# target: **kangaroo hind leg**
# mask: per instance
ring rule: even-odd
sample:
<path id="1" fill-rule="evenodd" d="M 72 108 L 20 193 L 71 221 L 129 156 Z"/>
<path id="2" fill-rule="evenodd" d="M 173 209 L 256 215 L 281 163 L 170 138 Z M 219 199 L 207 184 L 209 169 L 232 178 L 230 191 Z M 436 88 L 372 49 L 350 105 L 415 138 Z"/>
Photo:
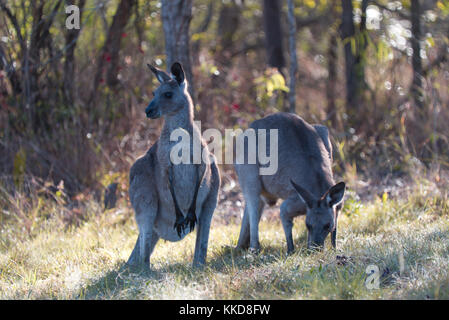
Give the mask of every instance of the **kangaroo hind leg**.
<path id="1" fill-rule="evenodd" d="M 248 249 L 250 244 L 250 227 L 249 216 L 246 204 L 245 206 L 244 213 L 242 220 L 241 228 L 238 241 L 236 248 L 239 249 Z M 258 215 L 259 222 L 263 212 L 263 211 L 265 203 L 262 201 L 259 202 Z"/>
<path id="2" fill-rule="evenodd" d="M 132 252 L 126 264 L 131 266 L 135 266 L 139 265 L 140 255 L 140 233 L 137 239 L 136 243 Z M 153 231 L 149 248 L 149 255 L 150 257 L 159 239 L 159 236 L 154 232 Z"/>

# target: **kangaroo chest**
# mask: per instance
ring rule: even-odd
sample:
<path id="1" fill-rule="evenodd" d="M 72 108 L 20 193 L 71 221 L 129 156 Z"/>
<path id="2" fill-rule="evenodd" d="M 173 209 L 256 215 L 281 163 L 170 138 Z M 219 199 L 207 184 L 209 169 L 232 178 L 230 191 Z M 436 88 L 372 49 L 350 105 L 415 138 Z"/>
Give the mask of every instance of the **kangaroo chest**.
<path id="1" fill-rule="evenodd" d="M 158 150 L 158 161 L 160 165 L 159 172 L 162 183 L 158 187 L 161 200 L 169 210 L 174 214 L 173 205 L 173 200 L 170 192 L 168 175 L 171 171 L 172 179 L 172 184 L 175 197 L 182 212 L 186 214 L 193 200 L 195 188 L 199 182 L 198 173 L 199 165 L 193 164 L 173 164 L 170 158 L 170 153 L 174 143 L 169 143 Z"/>
<path id="2" fill-rule="evenodd" d="M 199 183 L 198 178 L 197 166 L 193 164 L 179 164 L 177 165 L 172 165 L 172 183 L 174 191 L 175 196 L 179 206 L 183 213 L 186 214 L 192 203 L 194 195 L 195 189 Z"/>

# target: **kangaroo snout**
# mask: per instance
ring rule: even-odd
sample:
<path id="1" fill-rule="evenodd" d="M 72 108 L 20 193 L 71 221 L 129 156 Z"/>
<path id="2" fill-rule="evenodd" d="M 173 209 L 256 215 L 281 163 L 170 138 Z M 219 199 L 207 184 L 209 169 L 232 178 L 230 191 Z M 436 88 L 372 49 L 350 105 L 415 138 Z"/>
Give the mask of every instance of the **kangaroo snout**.
<path id="1" fill-rule="evenodd" d="M 155 105 L 154 101 L 152 101 L 147 107 L 145 110 L 145 111 L 147 118 L 156 119 L 160 117 L 160 113 L 159 110 Z"/>
<path id="2" fill-rule="evenodd" d="M 308 244 L 307 248 L 310 250 L 316 251 L 319 252 L 323 251 L 324 247 L 324 239 L 323 241 L 317 240 L 319 241 L 313 241 L 309 244 Z"/>

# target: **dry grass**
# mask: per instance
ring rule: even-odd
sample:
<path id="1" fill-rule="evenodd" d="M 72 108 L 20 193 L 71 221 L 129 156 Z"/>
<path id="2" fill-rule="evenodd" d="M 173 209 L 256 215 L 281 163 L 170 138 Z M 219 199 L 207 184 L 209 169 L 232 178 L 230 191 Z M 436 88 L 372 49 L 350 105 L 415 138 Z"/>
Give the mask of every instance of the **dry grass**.
<path id="1" fill-rule="evenodd" d="M 309 253 L 305 248 L 306 233 L 302 217 L 295 220 L 294 237 L 297 252 L 286 257 L 285 238 L 277 214 L 265 216 L 261 224 L 262 252 L 258 255 L 234 250 L 238 235 L 240 219 L 233 218 L 225 224 L 227 214 L 221 206 L 216 212 L 210 238 L 207 267 L 203 270 L 191 269 L 195 237 L 193 233 L 180 243 L 159 242 L 152 257 L 152 271 L 131 271 L 123 267 L 137 236 L 136 223 L 129 217 L 133 214 L 123 202 L 119 208 L 105 212 L 93 201 L 85 204 L 87 218 L 79 224 L 68 227 L 64 217 L 67 213 L 62 205 L 48 200 L 30 207 L 24 213 L 33 225 L 27 229 L 21 220 L 6 216 L 3 209 L 0 243 L 0 299 L 311 299 L 449 299 L 449 202 L 446 191 L 441 191 L 423 180 L 400 198 L 377 197 L 362 204 L 353 191 L 349 193 L 340 222 L 339 245 L 338 252 L 328 249 L 320 253 Z M 377 264 L 382 275 L 380 289 L 369 290 L 365 285 L 366 269 L 369 264 Z M 342 266 L 336 258 L 337 254 L 348 257 L 347 263 Z"/>

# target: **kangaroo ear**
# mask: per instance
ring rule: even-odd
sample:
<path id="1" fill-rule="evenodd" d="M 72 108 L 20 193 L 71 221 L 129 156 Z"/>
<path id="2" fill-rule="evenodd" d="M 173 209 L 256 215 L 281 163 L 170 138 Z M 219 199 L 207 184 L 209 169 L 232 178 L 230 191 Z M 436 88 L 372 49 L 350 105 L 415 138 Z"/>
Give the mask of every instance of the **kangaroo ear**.
<path id="1" fill-rule="evenodd" d="M 316 200 L 308 191 L 304 189 L 300 186 L 295 183 L 291 180 L 290 181 L 291 183 L 294 188 L 298 194 L 299 196 L 305 203 L 309 208 L 312 208 L 314 200 Z"/>
<path id="2" fill-rule="evenodd" d="M 340 182 L 329 189 L 324 196 L 329 206 L 332 207 L 337 205 L 341 203 L 343 200 L 345 192 L 345 184 L 344 182 Z"/>
<path id="3" fill-rule="evenodd" d="M 149 64 L 147 64 L 147 65 L 152 72 L 153 72 L 160 83 L 163 83 L 170 80 L 171 79 L 169 75 L 165 72 L 164 71 L 157 68 Z"/>
<path id="4" fill-rule="evenodd" d="M 179 85 L 181 85 L 185 80 L 185 74 L 181 64 L 179 62 L 175 62 L 171 67 L 171 72 L 174 76 Z"/>

